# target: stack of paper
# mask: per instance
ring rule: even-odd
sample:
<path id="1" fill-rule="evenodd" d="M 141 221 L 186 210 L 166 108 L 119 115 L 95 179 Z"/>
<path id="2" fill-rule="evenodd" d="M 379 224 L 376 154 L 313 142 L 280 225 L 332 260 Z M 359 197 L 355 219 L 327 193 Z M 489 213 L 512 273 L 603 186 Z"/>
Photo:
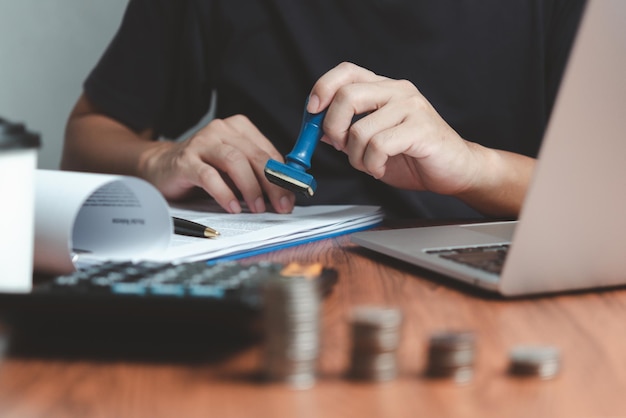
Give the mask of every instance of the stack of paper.
<path id="1" fill-rule="evenodd" d="M 212 202 L 207 201 L 202 204 L 197 204 L 191 209 L 183 207 L 171 207 L 172 215 L 197 222 L 217 230 L 221 235 L 214 239 L 197 238 L 175 235 L 167 251 L 159 258 L 165 260 L 191 259 L 193 260 L 222 258 L 226 256 L 233 258 L 279 248 L 364 229 L 369 228 L 381 222 L 382 214 L 377 206 L 319 206 L 295 207 L 291 214 L 262 213 L 258 214 L 249 213 L 227 214 Z"/>
<path id="2" fill-rule="evenodd" d="M 36 179 L 35 216 L 35 271 L 60 275 L 72 271 L 78 266 L 112 260 L 194 261 L 241 257 L 327 237 L 369 228 L 381 222 L 383 213 L 376 206 L 323 206 L 295 207 L 292 214 L 260 213 L 227 214 L 210 198 L 183 205 L 169 206 L 157 189 L 148 182 L 134 177 L 49 170 L 38 170 Z M 217 238 L 202 238 L 174 235 L 172 216 L 192 220 L 221 232 Z"/>

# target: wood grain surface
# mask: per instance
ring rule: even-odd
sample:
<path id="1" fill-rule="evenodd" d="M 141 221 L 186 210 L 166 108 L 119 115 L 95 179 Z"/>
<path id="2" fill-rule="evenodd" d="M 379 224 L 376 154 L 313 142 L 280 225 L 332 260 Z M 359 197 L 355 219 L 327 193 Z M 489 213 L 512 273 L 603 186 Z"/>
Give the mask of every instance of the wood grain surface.
<path id="1" fill-rule="evenodd" d="M 0 365 L 0 418 L 58 417 L 148 417 L 153 418 L 222 417 L 359 417 L 626 417 L 626 290 L 619 289 L 508 300 L 486 294 L 354 246 L 346 236 L 314 242 L 253 258 L 279 261 L 320 262 L 339 271 L 339 282 L 324 302 L 322 351 L 318 381 L 311 390 L 295 390 L 276 384 L 265 384 L 256 377 L 259 363 L 260 342 L 241 344 L 222 340 L 206 358 L 210 360 L 186 359 L 182 352 L 178 358 L 151 360 L 148 347 L 145 358 L 61 356 L 50 356 L 44 344 L 26 357 L 10 351 L 11 335 L 5 331 L 1 340 L 4 352 Z M 384 304 L 401 308 L 404 314 L 401 346 L 399 351 L 400 377 L 386 383 L 355 382 L 344 377 L 350 350 L 347 316 L 351 308 L 363 304 Z M 434 380 L 423 376 L 426 344 L 430 334 L 442 330 L 471 330 L 477 334 L 477 361 L 474 378 L 469 384 L 459 385 L 447 380 Z M 560 374 L 552 380 L 512 377 L 507 374 L 508 351 L 517 344 L 550 344 L 562 349 L 563 366 Z"/>

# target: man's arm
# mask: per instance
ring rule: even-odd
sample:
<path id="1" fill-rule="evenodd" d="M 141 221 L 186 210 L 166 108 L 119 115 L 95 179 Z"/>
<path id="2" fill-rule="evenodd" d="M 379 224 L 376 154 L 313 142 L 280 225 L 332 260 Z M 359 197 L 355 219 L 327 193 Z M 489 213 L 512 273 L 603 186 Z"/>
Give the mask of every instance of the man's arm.
<path id="1" fill-rule="evenodd" d="M 481 168 L 480 174 L 472 184 L 465 190 L 454 195 L 470 206 L 487 216 L 500 217 L 515 217 L 519 216 L 528 187 L 530 183 L 536 162 L 534 158 L 506 151 L 492 149 L 476 144 L 470 145 L 477 147 L 476 153 L 482 156 L 476 160 Z"/>
<path id="2" fill-rule="evenodd" d="M 83 94 L 79 99 L 71 113 L 66 127 L 65 140 L 61 163 L 61 169 L 79 171 L 99 172 L 121 174 L 142 177 L 139 163 L 143 154 L 152 148 L 165 145 L 151 140 L 152 131 L 148 129 L 138 134 L 119 122 L 100 113 Z"/>

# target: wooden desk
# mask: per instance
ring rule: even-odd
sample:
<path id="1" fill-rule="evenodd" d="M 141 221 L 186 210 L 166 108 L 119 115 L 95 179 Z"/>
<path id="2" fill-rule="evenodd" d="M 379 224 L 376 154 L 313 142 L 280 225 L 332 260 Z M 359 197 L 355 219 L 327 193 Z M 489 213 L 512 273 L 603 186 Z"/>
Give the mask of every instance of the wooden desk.
<path id="1" fill-rule="evenodd" d="M 339 270 L 340 281 L 324 305 L 323 351 L 319 381 L 311 390 L 297 391 L 277 385 L 265 385 L 252 378 L 257 367 L 259 347 L 254 344 L 231 354 L 218 363 L 155 362 L 131 360 L 65 359 L 41 357 L 22 358 L 5 355 L 0 364 L 0 416 L 4 418 L 57 417 L 161 417 L 172 418 L 207 417 L 325 417 L 626 417 L 626 289 L 507 301 L 477 293 L 447 281 L 434 280 L 398 262 L 381 258 L 354 246 L 344 236 L 281 251 L 260 257 L 280 261 L 320 261 Z M 342 378 L 348 362 L 349 339 L 346 316 L 352 306 L 369 303 L 383 303 L 401 306 L 406 318 L 400 352 L 401 378 L 384 384 L 356 383 Z M 448 381 L 432 381 L 422 376 L 427 338 L 432 331 L 451 329 L 473 329 L 478 335 L 478 361 L 475 377 L 469 385 L 460 386 Z M 544 343 L 559 346 L 563 353 L 563 370 L 555 380 L 546 381 L 508 377 L 506 373 L 508 351 L 514 344 Z"/>

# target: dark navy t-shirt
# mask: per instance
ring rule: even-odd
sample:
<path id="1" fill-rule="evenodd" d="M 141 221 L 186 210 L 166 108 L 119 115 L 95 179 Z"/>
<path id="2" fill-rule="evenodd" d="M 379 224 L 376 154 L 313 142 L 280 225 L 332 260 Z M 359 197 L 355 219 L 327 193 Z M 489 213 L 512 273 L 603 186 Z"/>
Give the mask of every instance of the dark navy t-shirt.
<path id="1" fill-rule="evenodd" d="M 275 145 L 284 156 L 292 149 L 300 127 L 305 99 L 317 78 L 342 61 L 351 61 L 386 77 L 411 80 L 441 115 L 463 138 L 491 147 L 536 157 L 584 4 L 584 0 L 238 0 L 131 0 L 119 31 L 84 85 L 86 95 L 100 110 L 137 131 L 152 127 L 157 136 L 175 138 L 196 124 L 209 110 L 213 90 L 217 92 L 216 117 L 245 114 Z M 310 172 L 319 181 L 314 198 L 301 198 L 297 204 L 357 203 L 382 205 L 390 216 L 451 217 L 474 217 L 478 214 L 454 198 L 419 192 L 394 189 L 350 167 L 346 156 L 323 143 L 317 147 Z"/>

